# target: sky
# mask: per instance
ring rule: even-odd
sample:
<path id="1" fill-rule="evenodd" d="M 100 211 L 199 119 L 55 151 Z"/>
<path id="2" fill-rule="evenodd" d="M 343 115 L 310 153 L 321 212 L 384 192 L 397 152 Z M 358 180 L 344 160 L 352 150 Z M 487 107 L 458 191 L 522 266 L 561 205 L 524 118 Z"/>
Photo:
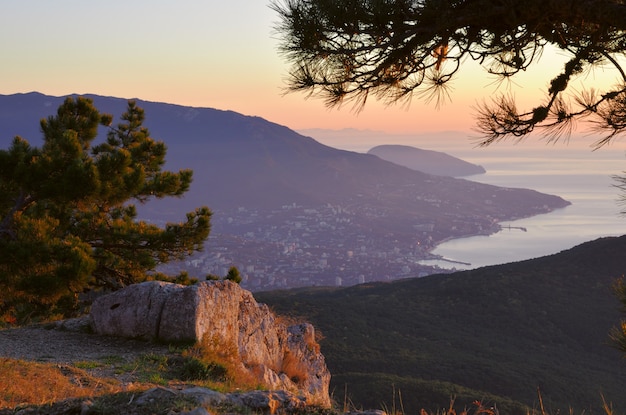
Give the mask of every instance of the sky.
<path id="1" fill-rule="evenodd" d="M 470 65 L 452 84 L 451 101 L 439 108 L 414 99 L 409 107 L 396 105 L 388 106 L 370 100 L 362 112 L 356 114 L 349 104 L 339 109 L 327 109 L 322 100 L 293 93 L 285 95 L 285 81 L 289 66 L 279 54 L 277 35 L 274 30 L 279 17 L 269 6 L 269 0 L 111 0 L 104 2 L 77 0 L 0 0 L 0 95 L 36 91 L 55 96 L 87 93 L 228 110 L 261 117 L 297 130 L 317 128 L 339 130 L 348 128 L 408 134 L 454 130 L 467 131 L 473 128 L 474 107 L 495 93 L 513 90 L 520 103 L 535 106 L 550 77 L 562 64 L 562 57 L 549 53 L 533 71 L 520 77 L 513 85 L 498 87 L 483 70 Z"/>

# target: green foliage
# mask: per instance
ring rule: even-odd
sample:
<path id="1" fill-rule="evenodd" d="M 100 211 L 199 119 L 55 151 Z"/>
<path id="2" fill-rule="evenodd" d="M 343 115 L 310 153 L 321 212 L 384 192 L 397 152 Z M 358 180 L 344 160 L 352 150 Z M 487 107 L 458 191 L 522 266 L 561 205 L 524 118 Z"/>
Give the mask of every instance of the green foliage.
<path id="1" fill-rule="evenodd" d="M 242 280 L 242 279 L 238 270 L 235 266 L 231 266 L 229 269 L 227 274 L 224 279 L 227 280 L 240 284 Z"/>
<path id="2" fill-rule="evenodd" d="M 180 379 L 186 381 L 204 381 L 208 380 L 212 381 L 223 382 L 227 380 L 228 370 L 224 365 L 216 362 L 211 362 L 207 363 L 200 359 L 194 357 L 186 356 L 180 368 Z"/>
<path id="3" fill-rule="evenodd" d="M 143 125 L 144 111 L 131 101 L 117 126 L 111 126 L 112 117 L 99 112 L 88 98 L 67 98 L 55 115 L 41 121 L 44 142 L 41 148 L 31 147 L 26 140 L 16 136 L 8 150 L 0 150 L 0 283 L 3 295 L 0 301 L 0 311 L 15 310 L 28 303 L 30 316 L 46 313 L 62 301 L 66 312 L 75 307 L 76 294 L 88 288 L 106 287 L 114 289 L 150 278 L 151 272 L 160 264 L 184 257 L 201 248 L 210 231 L 210 210 L 203 206 L 187 214 L 184 222 L 166 224 L 164 228 L 138 220 L 134 202 L 144 203 L 151 199 L 182 195 L 190 186 L 192 175 L 190 169 L 177 172 L 162 171 L 166 152 L 164 143 L 154 140 Z M 93 146 L 99 126 L 107 126 L 108 132 L 105 142 Z"/>
<path id="4" fill-rule="evenodd" d="M 156 273 L 152 275 L 153 279 L 160 281 L 172 282 L 178 284 L 188 286 L 196 284 L 200 281 L 196 278 L 190 277 L 187 271 L 182 271 L 177 276 L 173 277 L 160 273 Z"/>
<path id="5" fill-rule="evenodd" d="M 437 394 L 425 391 L 417 382 L 428 382 L 437 391 L 445 386 L 434 382 L 444 382 L 477 391 L 479 400 L 487 393 L 519 402 L 532 408 L 536 403 L 538 388 L 550 413 L 572 407 L 576 413 L 601 406 L 601 393 L 618 408 L 626 407 L 624 368 L 620 353 L 609 346 L 608 332 L 620 315 L 619 305 L 610 288 L 626 267 L 626 237 L 600 239 L 554 256 L 451 274 L 404 280 L 391 283 L 374 283 L 345 288 L 317 288 L 255 293 L 257 300 L 267 304 L 278 313 L 294 313 L 308 320 L 325 334 L 321 347 L 332 375 L 331 388 L 342 391 L 346 383 L 357 405 L 376 407 L 385 396 L 374 395 L 367 383 L 379 384 L 383 390 L 391 390 L 391 384 L 383 385 L 385 379 L 398 386 L 401 380 L 385 378 L 381 374 L 402 378 L 403 400 L 408 413 L 419 411 L 421 402 L 431 401 L 446 408 L 450 392 L 447 387 Z"/>

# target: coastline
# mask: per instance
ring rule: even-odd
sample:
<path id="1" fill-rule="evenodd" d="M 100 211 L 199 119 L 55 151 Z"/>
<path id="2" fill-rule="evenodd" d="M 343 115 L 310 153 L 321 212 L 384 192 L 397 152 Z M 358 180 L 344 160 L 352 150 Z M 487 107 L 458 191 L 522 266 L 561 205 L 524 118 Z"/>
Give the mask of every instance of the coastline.
<path id="1" fill-rule="evenodd" d="M 513 226 L 512 223 L 521 220 L 534 218 L 546 214 L 546 213 L 541 213 L 523 218 L 514 219 L 496 223 L 491 231 L 457 237 L 449 237 L 445 238 L 432 247 L 428 252 L 427 257 L 417 262 L 421 265 L 432 265 L 439 266 L 440 263 L 456 265 L 462 265 L 465 269 L 469 269 L 474 265 L 466 260 L 455 259 L 433 252 L 445 243 L 466 240 L 471 238 L 484 237 L 488 238 L 502 232 L 503 230 L 516 231 L 527 233 L 529 229 L 525 226 Z M 552 213 L 565 208 L 557 208 L 547 213 L 548 213 Z M 456 268 L 445 268 L 441 267 L 442 270 L 456 270 Z"/>

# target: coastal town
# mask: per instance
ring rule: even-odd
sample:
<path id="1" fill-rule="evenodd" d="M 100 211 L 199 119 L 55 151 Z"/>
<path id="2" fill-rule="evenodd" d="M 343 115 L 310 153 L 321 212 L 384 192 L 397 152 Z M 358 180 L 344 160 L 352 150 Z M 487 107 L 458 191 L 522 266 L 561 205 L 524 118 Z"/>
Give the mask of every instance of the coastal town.
<path id="1" fill-rule="evenodd" d="M 498 231 L 499 225 L 493 220 L 488 223 L 477 218 L 474 223 L 452 224 L 462 218 L 456 218 L 447 224 L 437 224 L 433 221 L 410 224 L 397 223 L 394 230 L 384 230 L 372 225 L 377 217 L 385 213 L 328 205 L 313 208 L 294 205 L 284 205 L 281 209 L 264 211 L 242 207 L 227 214 L 216 214 L 213 219 L 213 230 L 203 252 L 197 253 L 183 263 L 168 264 L 168 273 L 175 273 L 177 267 L 188 272 L 190 276 L 201 279 L 211 276 L 225 276 L 230 266 L 237 266 L 242 277 L 242 287 L 255 291 L 312 286 L 346 286 L 375 281 L 386 281 L 455 271 L 455 265 L 452 261 L 447 268 L 422 264 L 422 261 L 435 258 L 429 251 L 443 239 Z M 445 236 L 440 228 L 445 228 Z"/>

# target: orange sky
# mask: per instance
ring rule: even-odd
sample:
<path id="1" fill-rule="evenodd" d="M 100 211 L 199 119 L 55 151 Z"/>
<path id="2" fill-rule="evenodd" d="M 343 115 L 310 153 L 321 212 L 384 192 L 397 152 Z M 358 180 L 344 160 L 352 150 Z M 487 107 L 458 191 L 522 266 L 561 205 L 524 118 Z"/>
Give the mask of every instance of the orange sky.
<path id="1" fill-rule="evenodd" d="M 452 101 L 439 109 L 414 99 L 410 107 L 394 106 L 388 107 L 370 100 L 363 113 L 355 114 L 349 105 L 341 109 L 328 110 L 320 99 L 307 99 L 301 94 L 283 95 L 284 80 L 288 67 L 278 54 L 276 36 L 273 30 L 277 17 L 265 0 L 206 1 L 202 0 L 136 0 L 132 2 L 111 0 L 104 6 L 98 3 L 73 0 L 29 0 L 29 2 L 0 2 L 0 55 L 4 57 L 0 70 L 0 94 L 36 91 L 53 95 L 88 93 L 231 110 L 248 115 L 256 115 L 297 130 L 311 128 L 339 129 L 348 128 L 376 130 L 392 133 L 420 133 L 428 131 L 458 130 L 467 131 L 473 127 L 473 106 L 498 91 L 507 91 L 506 86 L 497 90 L 491 78 L 474 67 L 464 70 L 452 85 Z M 551 77 L 562 64 L 553 54 L 546 54 L 541 64 L 530 73 L 520 77 L 512 87 L 521 104 L 533 105 Z M 614 79 L 614 75 L 596 74 L 600 78 Z"/>

